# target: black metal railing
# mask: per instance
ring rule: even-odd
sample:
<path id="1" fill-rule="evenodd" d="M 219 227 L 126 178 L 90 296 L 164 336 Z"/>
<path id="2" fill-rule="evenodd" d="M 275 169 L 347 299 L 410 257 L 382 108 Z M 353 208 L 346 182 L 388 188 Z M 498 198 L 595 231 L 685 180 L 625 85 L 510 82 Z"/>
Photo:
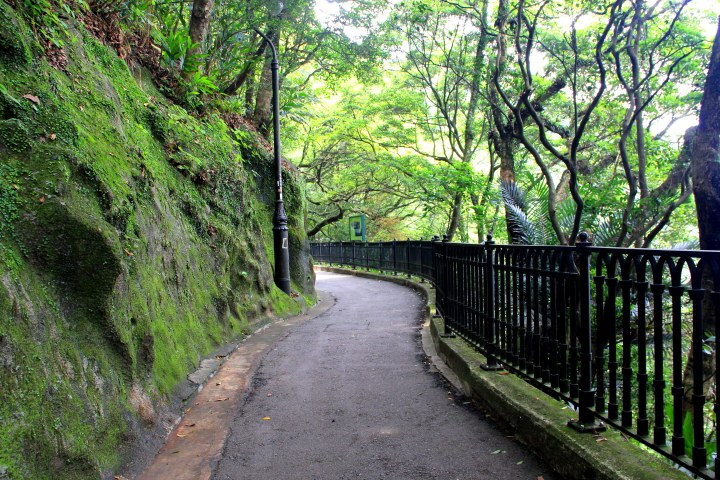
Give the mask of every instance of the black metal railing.
<path id="1" fill-rule="evenodd" d="M 487 358 L 486 369 L 504 368 L 519 375 L 547 393 L 578 408 L 578 419 L 570 424 L 579 430 L 598 431 L 606 422 L 702 478 L 715 479 L 714 467 L 718 406 L 714 375 L 720 365 L 720 355 L 715 355 L 714 329 L 720 314 L 720 252 L 594 247 L 582 233 L 575 246 L 496 245 L 490 237 L 482 244 L 451 243 L 446 240 L 418 241 L 312 243 L 312 253 L 316 262 L 414 275 L 431 281 L 436 289 L 436 310 L 443 318 L 447 335 L 459 335 Z M 713 392 L 714 404 L 708 404 L 707 389 Z"/>
<path id="2" fill-rule="evenodd" d="M 402 241 L 380 242 L 347 242 L 311 243 L 311 251 L 315 262 L 334 264 L 381 271 L 411 275 L 432 281 L 434 277 L 433 258 L 433 245 L 432 241 L 412 240 Z"/>

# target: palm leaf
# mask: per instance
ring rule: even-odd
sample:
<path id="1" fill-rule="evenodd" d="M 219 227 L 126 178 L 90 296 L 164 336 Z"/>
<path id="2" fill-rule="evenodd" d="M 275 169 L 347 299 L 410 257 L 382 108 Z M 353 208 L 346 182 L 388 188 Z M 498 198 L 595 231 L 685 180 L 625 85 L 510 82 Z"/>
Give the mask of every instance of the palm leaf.
<path id="1" fill-rule="evenodd" d="M 515 244 L 530 244 L 532 239 L 535 235 L 534 226 L 528 219 L 524 211 L 525 203 L 525 194 L 516 182 L 500 179 L 500 188 L 505 207 L 507 227 L 510 243 Z"/>

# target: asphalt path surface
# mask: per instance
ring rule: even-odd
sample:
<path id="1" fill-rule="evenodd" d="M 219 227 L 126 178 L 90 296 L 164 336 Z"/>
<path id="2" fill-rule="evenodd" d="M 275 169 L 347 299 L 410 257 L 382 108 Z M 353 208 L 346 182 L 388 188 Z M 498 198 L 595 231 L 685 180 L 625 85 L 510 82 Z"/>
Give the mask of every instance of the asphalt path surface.
<path id="1" fill-rule="evenodd" d="M 436 373 L 430 371 L 420 340 L 424 304 L 421 297 L 410 289 L 391 283 L 318 271 L 316 288 L 331 293 L 337 303 L 321 315 L 298 325 L 264 357 L 253 378 L 250 390 L 231 424 L 224 450 L 212 476 L 213 480 L 395 479 L 559 479 L 549 468 L 456 392 Z"/>

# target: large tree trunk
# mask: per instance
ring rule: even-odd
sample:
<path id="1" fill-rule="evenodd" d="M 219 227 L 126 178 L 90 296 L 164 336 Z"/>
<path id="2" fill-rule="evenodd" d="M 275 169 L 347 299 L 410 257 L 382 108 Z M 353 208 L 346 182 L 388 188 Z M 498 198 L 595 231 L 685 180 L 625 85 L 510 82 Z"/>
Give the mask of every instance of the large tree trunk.
<path id="1" fill-rule="evenodd" d="M 194 0 L 192 12 L 189 25 L 189 34 L 191 41 L 195 46 L 186 53 L 186 59 L 192 56 L 201 54 L 203 50 L 203 45 L 208 32 L 210 16 L 214 6 L 215 0 Z M 184 70 L 183 77 L 187 79 L 192 76 L 192 72 Z"/>
<path id="2" fill-rule="evenodd" d="M 491 112 L 494 128 L 490 135 L 495 153 L 499 160 L 499 175 L 501 180 L 515 182 L 514 148 L 516 142 L 513 134 L 513 119 L 505 115 L 505 108 L 500 97 L 498 82 L 494 81 L 489 87 L 489 99 L 491 106 Z M 499 30 L 497 35 L 495 76 L 498 79 L 504 69 L 507 51 L 506 38 L 506 30 L 508 15 L 508 0 L 499 0 L 498 11 L 495 27 Z M 509 218 L 506 211 L 506 229 L 508 233 L 508 238 L 511 238 Z"/>
<path id="3" fill-rule="evenodd" d="M 692 157 L 691 161 L 693 190 L 696 202 L 700 244 L 702 249 L 720 250 L 720 197 L 720 27 L 713 46 L 708 73 L 702 100 L 697 130 L 691 147 Z"/>
<path id="4" fill-rule="evenodd" d="M 691 166 L 693 190 L 696 204 L 700 245 L 703 250 L 720 250 L 720 183 L 720 22 L 713 46 L 700 111 L 699 122 L 691 148 Z M 696 352 L 691 350 L 684 374 L 686 391 L 685 403 L 684 407 L 685 411 L 692 411 L 692 367 L 695 361 Z M 712 335 L 715 335 L 715 310 L 710 295 L 706 294 L 703 303 L 703 317 L 704 329 Z M 704 380 L 703 393 L 706 393 L 714 376 L 713 355 L 703 354 Z M 707 290 L 720 291 L 720 286 L 713 285 L 711 276 L 707 273 L 703 278 L 703 287 Z"/>
<path id="5" fill-rule="evenodd" d="M 500 160 L 500 178 L 509 181 L 515 181 L 514 162 L 514 150 L 515 140 L 513 136 L 513 122 L 511 118 L 505 115 L 504 107 L 495 83 L 489 85 L 489 98 L 491 106 L 491 112 L 495 131 L 490 134 L 496 154 Z M 506 60 L 507 49 L 505 32 L 508 18 L 508 0 L 499 0 L 498 11 L 495 27 L 498 29 L 496 51 L 496 70 L 495 75 L 500 75 L 504 69 Z"/>

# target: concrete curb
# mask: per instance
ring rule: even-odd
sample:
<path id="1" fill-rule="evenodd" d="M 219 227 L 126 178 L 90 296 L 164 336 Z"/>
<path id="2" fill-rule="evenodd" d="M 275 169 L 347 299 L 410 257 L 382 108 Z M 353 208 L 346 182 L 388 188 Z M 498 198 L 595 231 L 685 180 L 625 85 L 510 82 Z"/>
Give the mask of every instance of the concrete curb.
<path id="1" fill-rule="evenodd" d="M 511 374 L 484 371 L 478 366 L 486 360 L 459 338 L 440 338 L 444 326 L 441 318 L 431 318 L 431 307 L 434 303 L 434 291 L 427 285 L 404 278 L 336 267 L 316 266 L 317 270 L 353 275 L 401 284 L 422 293 L 428 301 L 427 312 L 429 320 L 423 330 L 423 342 L 426 352 L 446 379 L 500 424 L 514 434 L 514 438 L 529 446 L 531 450 L 567 479 L 585 480 L 589 479 L 610 480 L 670 479 L 687 480 L 688 476 L 675 468 L 663 459 L 626 440 L 620 433 L 610 430 L 599 436 L 578 433 L 565 425 L 575 413 L 558 401 L 529 385 L 521 378 Z"/>
<path id="2" fill-rule="evenodd" d="M 189 406 L 166 439 L 163 446 L 148 466 L 137 477 L 128 471 L 127 476 L 139 480 L 205 480 L 209 479 L 225 444 L 230 422 L 240 407 L 248 391 L 252 377 L 260 361 L 269 350 L 288 334 L 289 328 L 321 315 L 335 304 L 334 298 L 328 293 L 318 291 L 318 303 L 299 314 L 283 319 L 275 319 L 257 330 L 228 352 L 225 361 L 209 361 L 190 376 L 194 390 L 189 398 Z"/>

